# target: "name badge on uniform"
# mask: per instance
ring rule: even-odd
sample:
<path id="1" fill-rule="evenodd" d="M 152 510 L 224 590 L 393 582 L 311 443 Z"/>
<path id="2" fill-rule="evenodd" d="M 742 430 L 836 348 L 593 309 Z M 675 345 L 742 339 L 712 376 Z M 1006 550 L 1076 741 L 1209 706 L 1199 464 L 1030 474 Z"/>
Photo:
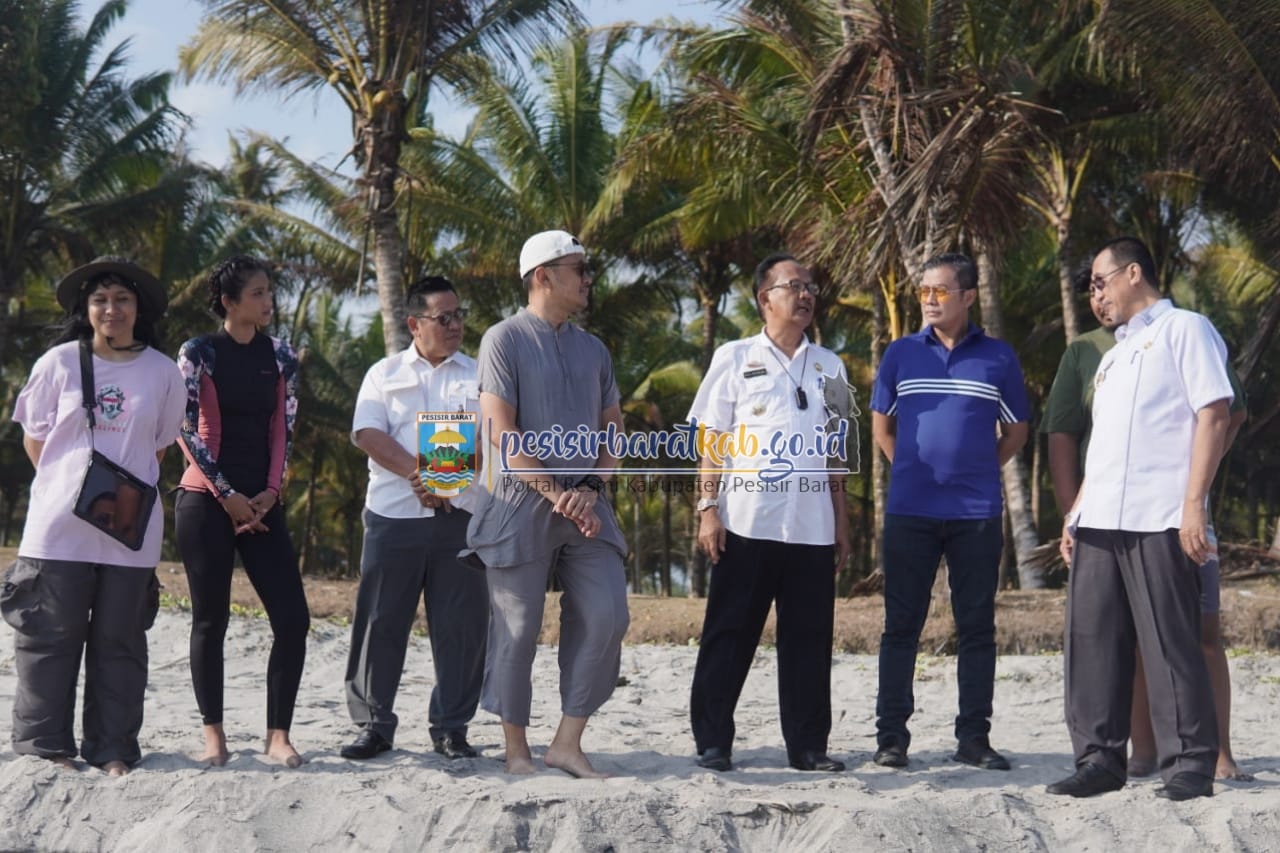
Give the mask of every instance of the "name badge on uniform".
<path id="1" fill-rule="evenodd" d="M 417 412 L 418 438 L 418 475 L 426 491 L 438 497 L 456 497 L 472 484 L 476 473 L 478 415 L 473 412 Z"/>
<path id="2" fill-rule="evenodd" d="M 755 378 L 767 375 L 767 371 L 765 367 L 761 365 L 748 364 L 746 369 L 743 374 L 744 379 L 748 379 Z"/>

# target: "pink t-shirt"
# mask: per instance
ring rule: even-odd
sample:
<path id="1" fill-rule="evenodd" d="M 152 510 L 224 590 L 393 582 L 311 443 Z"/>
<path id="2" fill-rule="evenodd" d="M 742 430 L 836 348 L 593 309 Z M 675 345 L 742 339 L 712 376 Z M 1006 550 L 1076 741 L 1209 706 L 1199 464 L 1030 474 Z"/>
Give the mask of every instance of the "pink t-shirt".
<path id="1" fill-rule="evenodd" d="M 152 512 L 141 550 L 134 552 L 71 512 L 92 452 L 81 388 L 78 342 L 70 342 L 53 347 L 38 360 L 16 402 L 13 420 L 20 423 L 28 437 L 45 442 L 31 489 L 31 496 L 19 554 L 30 558 L 89 562 L 121 566 L 154 567 L 160 558 L 163 530 L 163 505 L 158 499 Z M 92 358 L 97 403 L 92 447 L 146 482 L 155 484 L 160 474 L 156 453 L 177 440 L 186 394 L 176 363 L 151 347 L 126 363 Z"/>

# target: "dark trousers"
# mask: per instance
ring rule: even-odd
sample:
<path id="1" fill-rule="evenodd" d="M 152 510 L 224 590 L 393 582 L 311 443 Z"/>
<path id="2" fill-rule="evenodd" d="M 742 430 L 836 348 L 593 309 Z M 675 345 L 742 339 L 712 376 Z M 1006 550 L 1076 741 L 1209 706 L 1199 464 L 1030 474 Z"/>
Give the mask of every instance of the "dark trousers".
<path id="1" fill-rule="evenodd" d="M 951 606 L 956 626 L 959 709 L 954 731 L 959 741 L 990 733 L 996 655 L 994 602 L 1003 537 L 1001 518 L 969 520 L 944 520 L 915 516 L 887 514 L 884 529 L 885 624 L 879 651 L 879 691 L 877 701 L 877 740 L 881 747 L 894 740 L 907 747 L 911 741 L 907 723 L 914 711 L 913 679 L 920 635 L 927 618 L 933 586 L 941 557 L 947 558 Z"/>
<path id="2" fill-rule="evenodd" d="M 1077 765 L 1094 762 L 1121 780 L 1126 778 L 1135 646 L 1141 650 L 1161 771 L 1167 782 L 1177 771 L 1213 776 L 1218 752 L 1217 725 L 1210 683 L 1200 644 L 1200 583 L 1197 569 L 1181 549 L 1177 530 L 1139 533 L 1081 528 L 1077 534 L 1069 585 L 1064 659 L 1066 716 Z"/>
<path id="3" fill-rule="evenodd" d="M 831 725 L 830 681 L 834 611 L 834 547 L 794 544 L 745 538 L 726 531 L 726 548 L 711 574 L 705 617 L 692 685 L 691 722 L 698 753 L 712 747 L 731 750 L 735 734 L 734 711 L 752 662 L 771 604 L 776 606 L 778 689 L 781 726 L 789 757 L 810 750 L 826 752 Z"/>
<path id="4" fill-rule="evenodd" d="M 361 569 L 345 683 L 349 713 L 354 723 L 371 729 L 391 742 L 399 721 L 393 709 L 403 671 L 407 647 L 419 600 L 424 599 L 436 679 L 429 707 L 430 734 L 434 740 L 450 733 L 464 734 L 477 707 L 483 680 L 489 606 L 485 574 L 463 565 L 456 556 L 464 548 L 470 513 L 457 509 L 428 518 L 389 518 L 364 510 L 365 533 Z"/>
<path id="5" fill-rule="evenodd" d="M 0 608 L 6 621 L 16 629 L 14 667 L 18 678 L 13 703 L 12 741 L 15 753 L 53 757 L 77 755 L 73 727 L 78 674 L 83 653 L 85 669 L 82 753 L 87 762 L 100 766 L 117 759 L 131 765 L 141 758 L 138 736 L 143 720 L 143 706 L 148 667 L 146 630 L 157 613 L 159 590 L 153 569 L 63 561 L 20 558 L 5 575 L 0 594 Z"/>
<path id="6" fill-rule="evenodd" d="M 175 503 L 175 533 L 187 576 L 192 605 L 190 656 L 193 687 L 204 725 L 220 724 L 224 716 L 224 639 L 229 620 L 231 584 L 235 554 L 238 550 L 244 569 L 268 616 L 273 635 L 267 670 L 267 729 L 290 729 L 305 660 L 309 612 L 294 550 L 291 544 L 282 507 L 278 503 L 262 518 L 268 532 L 235 534 L 232 520 L 216 499 L 206 492 L 179 490 Z"/>

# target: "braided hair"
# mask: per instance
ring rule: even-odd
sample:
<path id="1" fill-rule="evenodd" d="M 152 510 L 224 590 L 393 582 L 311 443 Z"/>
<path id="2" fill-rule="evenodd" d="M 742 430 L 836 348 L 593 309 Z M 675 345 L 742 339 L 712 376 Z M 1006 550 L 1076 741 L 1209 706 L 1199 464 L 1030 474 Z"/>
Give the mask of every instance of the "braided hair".
<path id="1" fill-rule="evenodd" d="M 224 295 L 233 302 L 239 301 L 241 294 L 251 278 L 259 272 L 270 277 L 270 269 L 264 261 L 248 255 L 235 255 L 219 263 L 213 270 L 208 280 L 209 304 L 210 310 L 219 317 L 225 318 L 227 313 L 222 301 Z"/>

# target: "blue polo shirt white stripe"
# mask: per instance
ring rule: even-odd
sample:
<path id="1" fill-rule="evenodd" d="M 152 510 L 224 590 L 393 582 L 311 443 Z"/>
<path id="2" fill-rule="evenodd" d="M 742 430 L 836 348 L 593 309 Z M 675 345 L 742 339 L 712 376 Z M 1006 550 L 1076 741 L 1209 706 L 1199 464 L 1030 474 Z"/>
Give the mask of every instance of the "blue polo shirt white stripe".
<path id="1" fill-rule="evenodd" d="M 996 424 L 1027 421 L 1030 412 L 1021 370 L 1012 348 L 972 325 L 965 337 L 949 352 L 930 328 L 891 343 L 884 354 L 872 393 L 871 409 L 897 419 L 894 463 L 891 468 L 887 512 L 944 519 L 975 519 L 999 516 L 1003 507 L 996 443 Z"/>

